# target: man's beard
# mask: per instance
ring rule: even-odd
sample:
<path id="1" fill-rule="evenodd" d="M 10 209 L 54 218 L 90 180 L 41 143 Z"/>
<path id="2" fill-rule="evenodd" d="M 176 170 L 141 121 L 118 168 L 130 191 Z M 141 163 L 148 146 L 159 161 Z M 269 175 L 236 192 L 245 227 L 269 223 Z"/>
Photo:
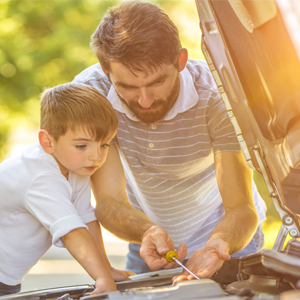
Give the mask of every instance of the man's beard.
<path id="1" fill-rule="evenodd" d="M 163 119 L 163 118 L 171 109 L 175 103 L 177 99 L 179 92 L 180 88 L 180 84 L 179 75 L 177 77 L 169 95 L 166 100 L 159 99 L 154 101 L 151 106 L 146 109 L 156 109 L 153 112 L 149 111 L 143 111 L 143 109 L 138 102 L 132 101 L 128 103 L 116 90 L 116 92 L 120 100 L 131 110 L 138 120 L 142 122 L 147 124 L 154 123 L 158 121 Z"/>

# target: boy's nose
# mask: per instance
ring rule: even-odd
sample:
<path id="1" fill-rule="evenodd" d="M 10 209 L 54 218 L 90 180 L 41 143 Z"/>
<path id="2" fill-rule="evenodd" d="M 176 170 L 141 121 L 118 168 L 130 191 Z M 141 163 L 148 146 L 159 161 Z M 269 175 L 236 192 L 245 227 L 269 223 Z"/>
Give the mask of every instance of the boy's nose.
<path id="1" fill-rule="evenodd" d="M 100 160 L 101 158 L 100 149 L 97 147 L 96 149 L 92 149 L 94 150 L 90 153 L 89 160 L 92 161 L 96 162 Z"/>
<path id="2" fill-rule="evenodd" d="M 141 88 L 138 102 L 139 103 L 141 107 L 145 108 L 149 108 L 153 104 L 154 100 L 151 93 L 149 89 L 145 88 Z"/>

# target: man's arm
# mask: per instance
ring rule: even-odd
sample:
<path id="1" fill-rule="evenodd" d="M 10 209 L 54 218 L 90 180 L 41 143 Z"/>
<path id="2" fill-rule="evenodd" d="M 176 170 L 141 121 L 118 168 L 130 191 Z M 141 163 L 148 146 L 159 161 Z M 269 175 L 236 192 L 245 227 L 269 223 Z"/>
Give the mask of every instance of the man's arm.
<path id="1" fill-rule="evenodd" d="M 92 189 L 96 200 L 96 215 L 101 224 L 108 230 L 120 238 L 129 242 L 140 244 L 144 234 L 149 228 L 155 225 L 146 215 L 131 205 L 128 200 L 125 189 L 126 187 L 126 181 L 122 165 L 116 145 L 111 145 L 108 154 L 106 161 L 103 165 L 91 178 Z"/>
<path id="2" fill-rule="evenodd" d="M 208 241 L 204 247 L 196 251 L 189 260 L 186 266 L 200 277 L 210 277 L 223 266 L 224 261 L 230 259 L 230 254 L 237 252 L 245 247 L 250 241 L 257 229 L 258 223 L 258 216 L 253 202 L 252 189 L 252 171 L 247 165 L 242 152 L 221 152 L 215 154 L 215 168 L 217 180 L 225 211 L 225 215 L 213 231 Z M 174 281 L 179 281 L 194 278 L 183 271 L 183 276 L 176 277 Z"/>
<path id="3" fill-rule="evenodd" d="M 215 154 L 215 167 L 217 180 L 225 211 L 225 215 L 223 218 L 213 231 L 209 241 L 216 238 L 220 238 L 228 244 L 230 254 L 240 251 L 249 243 L 256 231 L 258 226 L 258 217 L 253 200 L 252 188 L 253 172 L 247 165 L 244 156 L 242 152 L 222 152 Z"/>
<path id="4" fill-rule="evenodd" d="M 120 238 L 132 243 L 141 244 L 141 256 L 149 267 L 154 270 L 164 267 L 168 268 L 177 266 L 175 263 L 168 263 L 162 256 L 170 250 L 174 250 L 174 244 L 172 240 L 165 229 L 156 225 L 142 212 L 132 206 L 129 202 L 125 191 L 126 185 L 126 181 L 122 165 L 116 145 L 111 145 L 106 161 L 100 169 L 95 172 L 91 179 L 92 188 L 96 201 L 96 215 L 101 224 L 108 230 Z M 183 260 L 186 254 L 186 248 L 183 244 L 178 250 L 178 259 Z"/>

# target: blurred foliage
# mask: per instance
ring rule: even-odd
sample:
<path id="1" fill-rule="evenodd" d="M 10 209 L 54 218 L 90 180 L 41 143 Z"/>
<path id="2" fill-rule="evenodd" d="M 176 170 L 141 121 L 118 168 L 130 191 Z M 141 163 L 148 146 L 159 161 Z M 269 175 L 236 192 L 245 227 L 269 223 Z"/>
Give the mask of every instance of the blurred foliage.
<path id="1" fill-rule="evenodd" d="M 28 123 L 33 124 L 37 127 L 39 123 L 39 110 L 38 103 L 39 95 L 45 87 L 50 87 L 70 81 L 80 72 L 87 67 L 98 62 L 89 47 L 90 37 L 96 28 L 108 7 L 116 5 L 119 1 L 109 0 L 82 0 L 20 1 L 6 1 L 0 0 L 0 110 L 0 161 L 7 151 L 7 139 L 11 131 L 17 126 L 23 126 Z M 194 1 L 152 1 L 162 6 L 178 26 L 183 46 L 189 49 L 191 57 L 198 58 L 203 57 L 200 48 L 200 31 L 198 23 L 198 18 Z"/>
<path id="2" fill-rule="evenodd" d="M 30 123 L 37 127 L 39 122 L 39 109 L 38 105 L 39 95 L 44 88 L 71 81 L 76 74 L 91 64 L 96 63 L 96 60 L 89 49 L 89 43 L 90 35 L 96 27 L 103 14 L 109 6 L 116 3 L 115 1 L 63 1 L 0 1 L 0 105 L 0 158 L 4 156 L 7 149 L 6 141 L 10 133 L 15 127 Z"/>
<path id="3" fill-rule="evenodd" d="M 87 67 L 98 62 L 89 47 L 90 38 L 108 7 L 115 5 L 119 1 L 109 0 L 56 0 L 46 1 L 20 0 L 6 1 L 0 0 L 0 162 L 8 150 L 8 138 L 16 127 L 33 126 L 38 129 L 39 119 L 39 96 L 45 87 L 50 87 L 70 81 L 80 72 Z M 158 4 L 167 12 L 178 28 L 183 47 L 188 49 L 190 58 L 204 58 L 200 48 L 201 35 L 196 7 L 193 0 L 181 0 L 165 1 L 152 1 Z M 269 197 L 264 183 L 259 174 L 255 172 L 255 180 L 262 195 L 268 205 L 268 221 L 278 221 L 278 215 Z M 270 248 L 275 240 L 272 236 L 272 241 L 266 241 Z"/>

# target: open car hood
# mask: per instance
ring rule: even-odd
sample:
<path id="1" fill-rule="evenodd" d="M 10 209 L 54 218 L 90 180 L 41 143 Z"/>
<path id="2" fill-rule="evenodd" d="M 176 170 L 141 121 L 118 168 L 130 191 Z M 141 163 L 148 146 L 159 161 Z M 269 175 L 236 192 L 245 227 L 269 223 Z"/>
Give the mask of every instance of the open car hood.
<path id="1" fill-rule="evenodd" d="M 283 224 L 273 249 L 280 250 L 288 232 L 294 239 L 300 237 L 299 219 L 300 211 L 300 9 L 298 0 L 196 0 L 202 34 L 202 49 L 224 102 L 233 125 L 248 165 L 261 173 L 267 186 L 276 208 L 282 220 Z"/>

